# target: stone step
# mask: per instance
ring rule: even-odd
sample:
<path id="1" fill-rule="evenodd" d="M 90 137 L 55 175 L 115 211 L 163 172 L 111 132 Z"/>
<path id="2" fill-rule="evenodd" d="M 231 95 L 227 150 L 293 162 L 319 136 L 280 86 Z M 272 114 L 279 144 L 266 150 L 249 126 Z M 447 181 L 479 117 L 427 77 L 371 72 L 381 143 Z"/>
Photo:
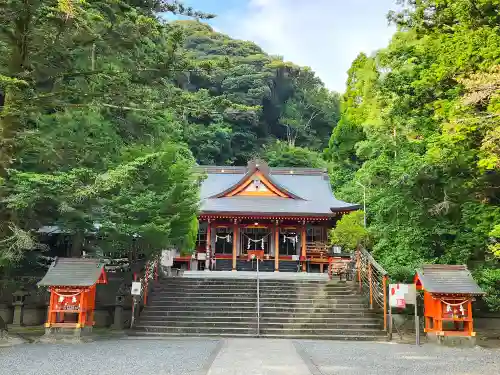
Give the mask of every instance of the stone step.
<path id="1" fill-rule="evenodd" d="M 225 289 L 238 290 L 257 290 L 257 284 L 192 284 L 190 285 L 152 285 L 153 290 L 184 290 L 188 291 L 195 290 L 221 290 Z M 327 287 L 323 285 L 318 286 L 314 285 L 291 285 L 275 284 L 269 285 L 260 283 L 259 288 L 266 291 L 285 291 L 289 292 L 292 291 L 296 292 L 299 291 L 306 292 L 322 290 L 327 291 L 347 291 L 356 292 L 358 291 L 354 288 L 344 286 L 332 287 Z"/>
<path id="2" fill-rule="evenodd" d="M 151 296 L 150 303 L 156 303 L 167 302 L 176 303 L 180 302 L 185 303 L 199 302 L 210 303 L 217 302 L 221 303 L 236 302 L 248 302 L 257 303 L 257 296 L 242 296 L 228 295 L 230 296 L 210 297 L 204 297 L 193 298 L 189 296 L 185 297 L 175 297 L 155 296 Z"/>
<path id="3" fill-rule="evenodd" d="M 253 326 L 249 327 L 244 325 L 240 327 L 236 326 L 227 327 L 211 326 L 196 327 L 190 326 L 165 326 L 147 325 L 138 324 L 135 328 L 136 331 L 175 333 L 186 333 L 200 335 L 213 333 L 222 334 L 256 334 L 257 328 Z M 339 335 L 362 336 L 384 336 L 385 332 L 373 329 L 363 328 L 356 329 L 348 328 L 328 328 L 324 329 L 306 328 L 274 328 L 260 327 L 260 334 L 265 335 Z"/>
<path id="4" fill-rule="evenodd" d="M 385 341 L 385 335 L 372 335 L 374 336 L 366 335 L 362 336 L 352 335 L 325 335 L 321 334 L 307 335 L 291 334 L 287 335 L 279 334 L 281 335 L 271 334 L 260 334 L 258 337 L 270 338 L 284 338 L 293 339 L 312 340 L 316 339 L 320 340 L 355 341 Z M 187 333 L 174 333 L 158 332 L 136 331 L 133 330 L 128 333 L 131 336 L 137 336 L 155 339 L 174 337 L 190 337 L 194 336 L 209 337 L 257 337 L 257 334 L 255 333 L 236 334 L 206 333 L 202 335 Z"/>
<path id="5" fill-rule="evenodd" d="M 386 341 L 386 335 L 379 335 L 381 334 L 373 335 L 368 335 L 344 334 L 340 335 L 332 334 L 326 333 L 328 334 L 305 334 L 289 333 L 271 334 L 267 333 L 263 334 L 261 333 L 259 337 L 274 339 L 275 338 L 289 339 L 306 340 L 321 340 L 344 341 Z"/>
<path id="6" fill-rule="evenodd" d="M 315 288 L 336 289 L 357 289 L 355 285 L 351 284 L 329 284 L 322 282 L 313 282 L 305 283 L 293 282 L 291 283 L 271 281 L 266 282 L 261 280 L 259 283 L 259 287 L 268 288 L 275 287 L 285 289 Z M 242 282 L 234 282 L 228 279 L 228 281 L 217 283 L 204 282 L 166 283 L 153 283 L 153 286 L 160 288 L 169 288 L 180 287 L 189 288 L 214 287 L 233 286 L 238 288 L 251 287 L 257 286 L 257 280 L 245 280 Z"/>
<path id="7" fill-rule="evenodd" d="M 380 323 L 379 319 L 368 317 L 326 317 L 310 315 L 305 315 L 303 316 L 261 316 L 261 323 L 267 323 L 278 324 L 291 322 L 306 323 L 312 322 L 330 324 L 344 324 L 351 323 L 356 324 L 371 323 L 379 325 Z M 166 315 L 156 314 L 152 314 L 141 316 L 142 317 L 141 321 L 146 321 L 150 322 L 155 321 L 182 322 L 201 322 L 205 321 L 218 322 L 224 322 L 229 321 L 233 322 L 242 321 L 240 322 L 256 321 L 257 317 L 255 312 L 254 314 L 242 315 L 228 315 L 215 315 L 195 317 L 177 314 Z"/>
<path id="8" fill-rule="evenodd" d="M 257 296 L 248 296 L 222 295 L 218 297 L 212 296 L 211 297 L 203 296 L 194 298 L 190 296 L 167 297 L 165 296 L 150 296 L 150 304 L 163 303 L 177 304 L 178 303 L 220 303 L 243 302 L 250 302 L 257 303 Z M 364 305 L 364 300 L 359 297 L 319 298 L 298 298 L 291 296 L 293 297 L 260 297 L 260 305 L 269 304 L 290 304 L 288 303 L 312 304 L 316 305 L 321 304 L 353 304 Z"/>
<path id="9" fill-rule="evenodd" d="M 157 332 L 168 333 L 180 333 L 196 335 L 214 334 L 212 333 L 221 334 L 256 334 L 256 327 L 250 327 L 246 326 L 238 327 L 212 327 L 208 326 L 202 327 L 180 326 L 175 326 L 169 327 L 163 326 L 147 325 L 143 325 L 139 323 L 135 327 L 135 331 Z"/>
<path id="10" fill-rule="evenodd" d="M 175 289 L 165 290 L 153 289 L 150 295 L 163 295 L 167 296 L 186 295 L 196 296 L 205 295 L 225 295 L 229 294 L 242 295 L 257 295 L 257 289 L 236 289 L 224 288 L 216 289 L 218 288 L 196 289 L 184 289 Z M 346 297 L 353 296 L 361 296 L 359 293 L 347 290 L 337 291 L 324 291 L 316 289 L 308 290 L 280 290 L 272 289 L 270 290 L 260 289 L 259 294 L 262 296 L 300 296 L 309 297 L 318 295 L 332 297 L 339 296 L 337 297 L 346 296 Z"/>
<path id="11" fill-rule="evenodd" d="M 366 335 L 373 336 L 385 336 L 385 332 L 379 329 L 367 328 L 315 328 L 311 327 L 279 328 L 270 328 L 261 326 L 260 332 L 263 335 L 298 335 L 349 335 L 362 336 Z"/>
<path id="12" fill-rule="evenodd" d="M 348 310 L 344 312 L 340 311 L 333 312 L 330 310 L 320 312 L 316 311 L 312 312 L 308 311 L 303 312 L 297 311 L 291 312 L 289 311 L 281 312 L 270 310 L 261 310 L 261 319 L 298 319 L 315 317 L 319 319 L 336 318 L 348 318 L 353 320 L 361 318 L 382 319 L 379 315 L 363 310 L 356 311 Z M 255 309 L 248 309 L 244 310 L 232 309 L 215 311 L 209 310 L 175 310 L 153 309 L 145 309 L 141 315 L 141 319 L 153 316 L 163 317 L 176 316 L 184 316 L 188 318 L 220 317 L 233 316 L 239 316 L 243 318 L 250 317 L 255 317 L 257 313 Z"/>
<path id="13" fill-rule="evenodd" d="M 164 292 L 160 293 L 156 292 L 150 294 L 150 298 L 187 298 L 198 299 L 202 298 L 206 299 L 211 298 L 238 297 L 257 297 L 257 292 L 240 292 L 234 293 L 226 291 L 222 292 L 218 293 L 210 292 L 209 293 L 191 292 L 182 293 L 180 292 Z M 350 299 L 354 298 L 364 300 L 364 297 L 358 294 L 352 293 L 337 293 L 333 294 L 325 293 L 302 293 L 298 294 L 292 293 L 272 293 L 260 292 L 258 296 L 262 299 L 316 299 L 335 298 L 342 299 L 340 298 Z"/>
<path id="14" fill-rule="evenodd" d="M 313 301 L 309 302 L 296 301 L 286 302 L 261 302 L 260 307 L 263 308 L 269 307 L 278 309 L 283 308 L 297 309 L 298 308 L 336 308 L 345 309 L 356 308 L 361 309 L 366 307 L 363 303 L 349 303 L 331 301 L 326 300 L 317 303 Z"/>
<path id="15" fill-rule="evenodd" d="M 226 284 L 224 285 L 182 285 L 160 286 L 152 285 L 153 289 L 158 290 L 170 291 L 181 290 L 189 291 L 194 290 L 205 290 L 209 291 L 213 289 L 218 290 L 226 289 L 237 290 L 256 290 L 258 285 L 236 285 Z M 292 285 L 288 286 L 278 285 L 265 285 L 259 284 L 259 289 L 271 292 L 276 291 L 299 292 L 319 291 L 322 290 L 326 292 L 343 291 L 348 291 L 357 293 L 357 290 L 349 287 L 342 287 L 328 288 L 321 286 L 298 286 Z"/>
<path id="16" fill-rule="evenodd" d="M 153 332 L 142 330 L 138 330 L 134 329 L 127 332 L 128 336 L 144 338 L 148 338 L 157 340 L 163 338 L 168 339 L 173 337 L 177 338 L 184 337 L 207 337 L 216 338 L 225 337 L 240 338 L 257 337 L 256 332 L 250 333 L 241 333 L 223 334 L 215 332 L 200 334 L 187 333 L 179 332 L 175 333 L 167 332 Z"/>
<path id="17" fill-rule="evenodd" d="M 225 277 L 217 279 L 209 278 L 176 278 L 160 280 L 155 282 L 156 285 L 232 285 L 230 284 L 239 285 L 253 285 L 257 283 L 257 278 L 246 278 L 238 279 Z M 334 286 L 338 285 L 349 286 L 354 286 L 357 284 L 350 282 L 342 282 L 323 280 L 293 279 L 279 279 L 261 278 L 259 281 L 261 285 L 278 285 L 315 286 L 322 285 Z"/>
<path id="18" fill-rule="evenodd" d="M 261 314 L 277 314 L 281 315 L 286 314 L 294 314 L 294 315 L 302 313 L 311 314 L 337 314 L 341 313 L 352 314 L 354 315 L 358 313 L 374 313 L 363 307 L 355 308 L 338 307 L 338 306 L 321 307 L 307 306 L 292 307 L 288 306 L 281 307 L 269 306 L 261 306 L 260 309 Z M 253 304 L 228 306 L 226 305 L 215 308 L 211 305 L 197 306 L 187 304 L 185 305 L 174 305 L 156 306 L 148 307 L 145 311 L 167 312 L 172 311 L 181 311 L 185 313 L 193 313 L 220 314 L 226 311 L 232 312 L 237 311 L 242 313 L 247 312 L 254 312 L 258 308 Z"/>
<path id="19" fill-rule="evenodd" d="M 213 301 L 209 301 L 205 302 L 197 301 L 192 302 L 188 301 L 183 302 L 175 301 L 154 301 L 154 306 L 158 309 L 186 309 L 184 310 L 207 309 L 211 310 L 218 309 L 236 308 L 249 309 L 256 309 L 256 301 L 233 301 L 229 302 Z M 260 307 L 262 310 L 271 309 L 287 311 L 305 309 L 310 310 L 345 310 L 356 309 L 360 310 L 366 308 L 362 303 L 337 303 L 333 302 L 316 304 L 307 302 L 303 303 L 299 302 L 295 302 L 265 303 L 261 302 Z"/>
<path id="20" fill-rule="evenodd" d="M 318 330 L 337 329 L 362 329 L 360 330 L 370 329 L 378 331 L 380 327 L 380 323 L 366 322 L 356 323 L 347 321 L 342 323 L 336 322 L 323 322 L 325 323 L 299 321 L 291 322 L 273 322 L 261 321 L 260 326 L 261 330 L 272 329 L 281 329 L 285 330 L 292 329 Z M 137 328 L 146 327 L 173 327 L 184 326 L 192 328 L 218 327 L 222 329 L 239 327 L 256 328 L 257 324 L 256 319 L 243 321 L 233 320 L 215 320 L 207 318 L 206 320 L 200 321 L 165 320 L 157 320 L 147 319 L 142 321 L 136 325 Z"/>
<path id="21" fill-rule="evenodd" d="M 198 307 L 215 307 L 244 306 L 256 306 L 256 300 L 246 301 L 236 301 L 198 300 L 185 300 L 181 301 L 163 300 L 152 300 L 151 303 L 156 307 L 182 306 L 193 308 Z"/>
<path id="22" fill-rule="evenodd" d="M 172 282 L 153 282 L 152 284 L 156 286 L 165 287 L 182 286 L 186 287 L 197 286 L 222 286 L 226 285 L 241 286 L 257 286 L 257 280 L 253 279 L 242 280 L 228 279 L 222 279 L 216 282 L 210 279 L 206 281 L 195 279 L 183 279 L 188 281 Z M 357 288 L 359 285 L 352 283 L 342 283 L 319 281 L 297 281 L 275 280 L 266 279 L 268 280 L 259 280 L 259 285 L 265 287 L 275 286 L 278 287 L 313 287 L 336 288 Z"/>

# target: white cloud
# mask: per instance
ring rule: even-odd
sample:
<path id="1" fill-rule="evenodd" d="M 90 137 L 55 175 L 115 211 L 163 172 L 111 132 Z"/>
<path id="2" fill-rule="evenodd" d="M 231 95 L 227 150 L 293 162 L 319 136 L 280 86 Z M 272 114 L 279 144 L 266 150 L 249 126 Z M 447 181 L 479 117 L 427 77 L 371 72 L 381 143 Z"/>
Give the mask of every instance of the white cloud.
<path id="1" fill-rule="evenodd" d="M 330 89 L 341 92 L 345 90 L 346 73 L 352 62 L 360 52 L 371 53 L 375 50 L 386 46 L 394 30 L 387 25 L 386 14 L 392 8 L 395 0 L 249 0 L 244 10 L 241 10 L 220 14 L 214 23 L 219 29 L 233 37 L 253 41 L 269 53 L 283 56 L 285 59 L 300 65 L 310 66 Z"/>

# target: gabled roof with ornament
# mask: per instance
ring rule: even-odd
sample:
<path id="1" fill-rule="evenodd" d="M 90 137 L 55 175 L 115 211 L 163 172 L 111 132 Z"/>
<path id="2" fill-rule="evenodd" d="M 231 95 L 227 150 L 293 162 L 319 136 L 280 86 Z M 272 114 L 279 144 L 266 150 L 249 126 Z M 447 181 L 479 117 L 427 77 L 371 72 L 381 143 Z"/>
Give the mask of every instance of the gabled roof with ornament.
<path id="1" fill-rule="evenodd" d="M 349 203 L 339 200 L 334 197 L 326 170 L 311 168 L 270 168 L 264 161 L 254 160 L 249 162 L 247 167 L 202 166 L 198 167 L 207 174 L 207 178 L 203 181 L 201 189 L 201 215 L 219 215 L 236 216 L 240 215 L 257 216 L 330 217 L 340 213 L 358 209 L 359 205 Z"/>
<path id="2" fill-rule="evenodd" d="M 469 271 L 465 265 L 454 265 L 433 264 L 429 265 L 424 265 L 416 271 L 415 283 L 416 283 L 418 289 L 423 289 L 428 292 L 438 294 L 457 294 L 480 295 L 485 294 L 477 284 Z"/>
<path id="3" fill-rule="evenodd" d="M 99 283 L 107 283 L 106 274 L 104 268 L 104 263 L 99 260 L 95 259 L 69 258 L 56 258 L 49 268 L 46 274 L 38 284 L 38 286 L 57 286 L 80 287 L 89 287 Z"/>

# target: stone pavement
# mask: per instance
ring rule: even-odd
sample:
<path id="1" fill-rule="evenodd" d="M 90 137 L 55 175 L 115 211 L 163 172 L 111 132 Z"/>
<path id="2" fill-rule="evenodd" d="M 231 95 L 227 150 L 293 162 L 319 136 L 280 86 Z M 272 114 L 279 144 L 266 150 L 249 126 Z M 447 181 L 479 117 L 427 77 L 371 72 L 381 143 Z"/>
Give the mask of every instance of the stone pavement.
<path id="1" fill-rule="evenodd" d="M 278 339 L 274 340 L 258 339 L 228 339 L 225 343 L 209 370 L 208 375 L 308 375 L 310 372 L 307 366 L 297 353 L 292 341 Z"/>
<path id="2" fill-rule="evenodd" d="M 0 349 L 0 375 L 7 375 L 176 375 L 379 375 L 500 375 L 500 349 L 452 349 L 428 344 L 420 347 L 412 345 L 377 342 L 330 341 L 306 340 L 302 341 L 241 338 L 217 339 L 193 338 L 158 340 L 134 339 L 108 340 L 79 344 L 29 344 Z"/>

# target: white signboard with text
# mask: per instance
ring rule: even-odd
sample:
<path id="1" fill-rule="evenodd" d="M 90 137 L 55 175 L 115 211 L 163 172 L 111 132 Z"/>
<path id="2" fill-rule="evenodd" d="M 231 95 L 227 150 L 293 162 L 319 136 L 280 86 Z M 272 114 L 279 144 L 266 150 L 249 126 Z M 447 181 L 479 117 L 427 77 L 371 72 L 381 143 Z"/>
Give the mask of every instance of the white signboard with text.
<path id="1" fill-rule="evenodd" d="M 141 282 L 132 282 L 131 293 L 131 295 L 138 296 L 142 295 L 141 294 Z"/>
<path id="2" fill-rule="evenodd" d="M 389 284 L 389 306 L 394 307 L 405 308 L 407 304 L 414 305 L 416 302 L 416 291 L 415 284 Z"/>

